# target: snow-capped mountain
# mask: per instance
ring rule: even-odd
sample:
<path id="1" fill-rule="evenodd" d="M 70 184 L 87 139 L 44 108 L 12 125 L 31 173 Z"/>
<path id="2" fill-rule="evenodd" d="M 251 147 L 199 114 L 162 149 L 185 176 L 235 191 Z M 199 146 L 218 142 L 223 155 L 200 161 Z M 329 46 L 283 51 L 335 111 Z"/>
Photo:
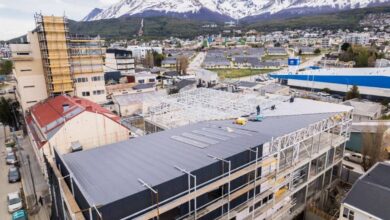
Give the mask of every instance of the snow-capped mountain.
<path id="1" fill-rule="evenodd" d="M 114 18 L 125 16 L 136 16 L 172 15 L 182 15 L 185 17 L 193 17 L 197 15 L 204 14 L 220 17 L 227 17 L 231 19 L 239 19 L 256 16 L 277 14 L 289 11 L 296 13 L 302 13 L 303 8 L 308 11 L 326 9 L 326 11 L 348 9 L 367 7 L 373 5 L 378 5 L 390 2 L 390 0 L 119 0 L 118 2 L 98 13 L 91 13 L 82 20 L 87 21 Z"/>

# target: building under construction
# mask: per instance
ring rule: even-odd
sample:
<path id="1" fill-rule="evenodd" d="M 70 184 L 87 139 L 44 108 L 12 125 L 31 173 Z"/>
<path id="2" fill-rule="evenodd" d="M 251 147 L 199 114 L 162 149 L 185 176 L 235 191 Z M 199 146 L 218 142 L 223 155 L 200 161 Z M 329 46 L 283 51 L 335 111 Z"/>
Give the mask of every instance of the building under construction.
<path id="1" fill-rule="evenodd" d="M 345 143 L 349 138 L 352 115 L 352 107 L 299 99 L 285 101 L 281 101 L 269 110 L 264 110 L 264 120 L 250 120 L 242 125 L 237 124 L 231 119 L 196 122 L 133 139 L 89 150 L 62 155 L 57 155 L 53 161 L 48 161 L 52 174 L 48 178 L 52 184 L 53 214 L 59 219 L 77 219 L 81 216 L 88 219 L 290 219 L 302 212 L 308 203 L 324 202 L 326 192 L 339 178 Z"/>
<path id="2" fill-rule="evenodd" d="M 36 103 L 48 98 L 62 94 L 67 94 L 74 95 L 85 98 L 98 103 L 102 103 L 106 101 L 106 96 L 104 79 L 103 60 L 105 53 L 103 47 L 103 41 L 98 37 L 90 37 L 79 35 L 69 33 L 67 17 L 49 16 L 44 16 L 36 13 L 35 17 L 36 25 L 36 29 L 28 33 L 28 42 L 24 42 L 12 45 L 14 66 L 15 70 L 14 74 L 18 82 L 17 89 L 18 100 L 20 101 L 24 110 Z M 30 88 L 31 92 L 23 92 L 26 88 Z"/>

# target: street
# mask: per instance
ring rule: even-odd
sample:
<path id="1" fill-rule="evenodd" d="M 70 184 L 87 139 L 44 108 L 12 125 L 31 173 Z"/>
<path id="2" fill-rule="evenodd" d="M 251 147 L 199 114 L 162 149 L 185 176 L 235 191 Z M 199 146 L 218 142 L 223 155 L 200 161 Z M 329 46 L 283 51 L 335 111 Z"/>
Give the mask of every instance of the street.
<path id="1" fill-rule="evenodd" d="M 19 138 L 20 150 L 16 154 L 20 163 L 20 171 L 22 179 L 22 182 L 10 184 L 8 182 L 8 171 L 9 167 L 5 161 L 6 152 L 5 145 L 5 136 L 4 131 L 5 129 L 8 136 L 11 135 L 7 126 L 6 129 L 2 126 L 0 126 L 0 177 L 0 220 L 11 219 L 11 214 L 8 213 L 7 208 L 7 194 L 13 192 L 19 191 L 22 187 L 25 195 L 24 201 L 25 209 L 29 210 L 29 219 L 36 220 L 45 220 L 49 219 L 49 213 L 50 207 L 47 205 L 41 206 L 35 200 L 34 191 L 34 187 L 38 198 L 41 197 L 46 201 L 49 194 L 48 190 L 48 186 L 38 163 L 28 137 Z M 30 173 L 30 168 L 27 161 L 27 157 L 30 157 L 30 163 L 32 175 Z M 34 186 L 33 185 L 31 175 L 34 180 Z"/>
<path id="2" fill-rule="evenodd" d="M 206 52 L 199 52 L 196 56 L 190 63 L 188 69 L 188 74 L 195 75 L 198 70 L 203 68 L 201 66 L 206 56 Z"/>
<path id="3" fill-rule="evenodd" d="M 6 157 L 5 140 L 4 127 L 0 125 L 0 219 L 2 220 L 6 220 L 11 219 L 11 214 L 9 214 L 7 208 L 8 206 L 7 201 L 7 197 L 8 193 L 15 192 L 20 190 L 20 183 L 11 183 L 13 184 L 8 183 L 8 171 L 9 167 L 10 166 L 6 165 L 5 158 Z"/>

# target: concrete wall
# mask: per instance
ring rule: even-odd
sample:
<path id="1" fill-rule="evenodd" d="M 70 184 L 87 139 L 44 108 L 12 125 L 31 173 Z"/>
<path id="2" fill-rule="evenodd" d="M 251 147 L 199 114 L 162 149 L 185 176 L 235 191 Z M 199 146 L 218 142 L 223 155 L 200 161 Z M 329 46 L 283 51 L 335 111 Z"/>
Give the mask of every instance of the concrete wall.
<path id="1" fill-rule="evenodd" d="M 14 65 L 14 69 L 13 73 L 17 81 L 16 90 L 17 88 L 17 96 L 21 105 L 22 109 L 25 111 L 30 107 L 38 102 L 43 100 L 48 97 L 47 90 L 42 62 L 37 33 L 29 32 L 27 36 L 30 43 L 28 44 L 11 44 L 10 46 L 12 53 L 12 57 Z M 29 55 L 18 55 L 18 53 L 29 53 Z"/>
<path id="2" fill-rule="evenodd" d="M 89 80 L 87 82 L 75 83 L 75 95 L 79 97 L 85 98 L 92 101 L 96 103 L 103 103 L 107 101 L 106 96 L 107 95 L 104 78 L 104 73 L 102 72 L 103 73 L 83 74 L 76 74 L 78 75 L 74 77 L 76 78 L 80 78 L 81 77 L 86 78 Z M 104 91 L 104 93 L 102 94 L 94 94 L 94 91 L 99 91 L 97 90 Z M 93 81 L 92 78 L 95 77 L 100 77 L 100 81 Z M 83 96 L 83 92 L 89 92 L 90 96 Z"/>

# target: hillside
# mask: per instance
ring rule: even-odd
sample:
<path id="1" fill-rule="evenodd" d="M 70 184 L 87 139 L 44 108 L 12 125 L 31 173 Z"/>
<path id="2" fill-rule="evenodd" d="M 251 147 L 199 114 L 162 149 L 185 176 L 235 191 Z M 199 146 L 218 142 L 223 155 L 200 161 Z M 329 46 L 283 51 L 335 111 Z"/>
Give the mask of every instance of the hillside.
<path id="1" fill-rule="evenodd" d="M 241 21 L 237 28 L 241 29 L 244 31 L 255 29 L 261 32 L 269 32 L 279 30 L 283 30 L 287 28 L 292 29 L 299 29 L 315 27 L 326 29 L 343 29 L 347 28 L 351 30 L 359 29 L 359 21 L 368 14 L 385 12 L 390 14 L 390 6 L 380 7 L 350 10 L 333 13 L 280 19 L 263 19 L 255 21 Z M 218 34 L 224 29 L 222 23 L 216 22 L 195 20 L 163 16 L 165 17 L 150 17 L 144 18 L 144 34 L 143 38 L 150 39 L 159 39 L 169 37 L 192 38 L 201 35 L 214 34 Z M 135 38 L 138 32 L 142 18 L 138 17 L 124 17 L 122 18 L 83 22 L 69 21 L 70 32 L 88 35 L 99 35 L 104 38 L 109 39 L 128 39 Z M 213 23 L 219 24 L 217 28 L 205 28 L 202 26 Z M 7 42 L 19 42 L 21 37 L 17 37 Z"/>
<path id="2" fill-rule="evenodd" d="M 251 29 L 255 29 L 262 32 L 268 32 L 278 30 L 283 30 L 287 28 L 296 29 L 315 27 L 326 29 L 332 29 L 347 28 L 352 30 L 359 28 L 359 21 L 367 14 L 375 13 L 390 12 L 390 6 L 382 7 L 357 9 L 326 14 L 280 19 L 260 20 L 253 22 L 247 21 L 239 23 L 239 28 L 245 31 Z M 218 22 L 218 28 L 203 28 L 202 26 L 213 22 L 186 19 L 181 19 L 173 17 L 148 17 L 144 19 L 144 37 L 151 38 L 158 38 L 174 36 L 174 37 L 191 38 L 201 35 L 210 34 L 216 34 L 223 30 L 223 25 Z M 141 18 L 135 17 L 125 17 L 123 18 L 102 20 L 86 22 L 70 22 L 70 31 L 75 32 L 92 35 L 100 34 L 102 37 L 118 39 L 119 38 L 133 38 L 137 33 L 141 22 Z"/>
<path id="3" fill-rule="evenodd" d="M 160 38 L 172 36 L 183 38 L 191 38 L 203 34 L 209 34 L 218 33 L 220 29 L 216 29 L 202 28 L 203 25 L 212 23 L 213 22 L 185 19 L 181 19 L 170 17 L 148 17 L 144 19 L 144 36 L 147 38 Z M 69 24 L 71 32 L 72 32 L 90 35 L 99 35 L 105 38 L 121 39 L 126 38 L 132 38 L 137 34 L 140 27 L 141 18 L 133 17 L 124 17 L 126 18 L 111 19 L 86 22 L 79 22 L 71 21 Z"/>

